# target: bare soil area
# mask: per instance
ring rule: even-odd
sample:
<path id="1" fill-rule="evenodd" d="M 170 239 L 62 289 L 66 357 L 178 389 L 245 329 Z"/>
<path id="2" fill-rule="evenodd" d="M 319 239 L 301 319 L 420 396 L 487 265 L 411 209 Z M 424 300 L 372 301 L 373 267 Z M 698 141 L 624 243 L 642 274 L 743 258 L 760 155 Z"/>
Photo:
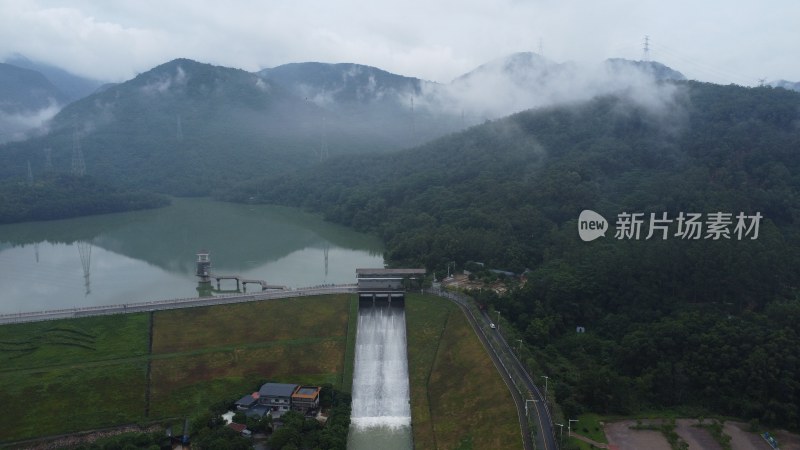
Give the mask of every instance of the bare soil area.
<path id="1" fill-rule="evenodd" d="M 616 422 L 606 423 L 604 429 L 606 436 L 611 447 L 621 450 L 671 450 L 665 437 L 658 431 L 632 429 L 636 424 L 635 419 Z M 694 419 L 677 419 L 675 432 L 689 445 L 689 450 L 722 450 L 721 446 L 716 441 L 707 429 L 693 426 L 698 422 Z M 749 426 L 744 423 L 727 421 L 724 425 L 724 433 L 731 436 L 731 450 L 771 450 L 771 448 L 758 434 L 747 431 Z M 779 431 L 772 434 L 779 442 L 781 450 L 800 450 L 800 436 L 784 431 Z M 644 423 L 660 423 L 660 420 L 644 421 Z"/>
<path id="2" fill-rule="evenodd" d="M 636 421 L 630 420 L 617 422 L 605 423 L 604 430 L 607 438 L 610 445 L 619 450 L 640 450 L 644 449 L 653 450 L 671 450 L 669 443 L 663 435 L 658 431 L 644 430 L 636 430 L 629 428 L 636 425 Z"/>
<path id="3" fill-rule="evenodd" d="M 721 445 L 716 441 L 712 435 L 707 429 L 695 426 L 699 421 L 695 419 L 677 419 L 675 431 L 689 446 L 689 450 L 723 450 Z"/>

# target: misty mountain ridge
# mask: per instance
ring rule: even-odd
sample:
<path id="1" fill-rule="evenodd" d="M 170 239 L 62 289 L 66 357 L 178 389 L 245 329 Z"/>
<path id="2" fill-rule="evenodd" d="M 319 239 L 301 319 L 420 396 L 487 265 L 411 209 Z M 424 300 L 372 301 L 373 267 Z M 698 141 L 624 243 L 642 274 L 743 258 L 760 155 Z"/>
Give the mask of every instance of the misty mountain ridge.
<path id="1" fill-rule="evenodd" d="M 15 54 L 5 60 L 4 62 L 15 66 L 36 71 L 40 73 L 62 92 L 68 102 L 74 101 L 87 96 L 95 92 L 104 82 L 80 76 L 58 67 L 48 64 L 33 61 L 20 54 Z"/>
<path id="2" fill-rule="evenodd" d="M 9 64 L 0 63 L 0 144 L 9 141 L 26 139 L 28 130 L 40 127 L 48 120 L 55 115 L 61 106 L 66 103 L 68 97 L 45 77 L 41 73 Z"/>
<path id="3" fill-rule="evenodd" d="M 69 170 L 76 129 L 89 173 L 103 180 L 112 180 L 124 185 L 181 195 L 203 195 L 237 183 L 242 178 L 267 175 L 300 168 L 337 154 L 386 151 L 412 147 L 485 120 L 534 107 L 585 100 L 605 93 L 633 89 L 644 102 L 659 104 L 675 90 L 634 67 L 618 69 L 603 78 L 580 74 L 577 65 L 555 64 L 535 54 L 514 54 L 497 63 L 486 64 L 447 85 L 397 75 L 372 67 L 353 64 L 300 63 L 281 66 L 255 73 L 183 59 L 169 61 L 123 83 L 108 85 L 89 96 L 68 105 L 48 123 L 49 134 L 8 146 L 0 155 L 0 178 L 21 177 L 27 172 L 26 163 L 30 159 L 35 173 L 44 167 L 43 148 L 51 148 L 54 167 Z"/>
<path id="4" fill-rule="evenodd" d="M 784 80 L 777 80 L 768 84 L 771 86 L 800 92 L 800 82 L 795 82 Z"/>
<path id="5" fill-rule="evenodd" d="M 425 81 L 415 78 L 397 75 L 374 67 L 350 63 L 330 64 L 314 62 L 288 64 L 261 70 L 258 74 L 287 88 L 296 95 L 322 106 L 345 105 L 353 103 L 364 103 L 390 101 L 407 104 L 407 99 L 420 93 L 420 87 Z"/>

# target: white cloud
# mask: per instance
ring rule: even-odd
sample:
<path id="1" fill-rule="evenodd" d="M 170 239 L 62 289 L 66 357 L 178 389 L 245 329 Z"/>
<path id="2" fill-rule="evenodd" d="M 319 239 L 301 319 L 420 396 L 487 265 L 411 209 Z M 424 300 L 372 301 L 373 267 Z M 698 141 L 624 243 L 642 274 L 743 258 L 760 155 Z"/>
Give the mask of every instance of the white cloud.
<path id="1" fill-rule="evenodd" d="M 11 141 L 17 141 L 27 139 L 31 133 L 43 132 L 47 122 L 55 116 L 62 107 L 53 101 L 49 106 L 35 111 L 28 111 L 12 114 L 0 111 L 0 144 Z"/>
<path id="2" fill-rule="evenodd" d="M 695 78 L 723 83 L 754 84 L 758 78 L 800 80 L 800 61 L 793 57 L 800 33 L 795 21 L 800 14 L 800 1 L 776 0 L 767 7 L 753 0 L 730 3 L 717 0 L 699 3 L 686 0 L 664 1 L 522 0 L 464 0 L 387 2 L 300 0 L 292 2 L 153 0 L 102 2 L 90 1 L 0 0 L 0 57 L 16 52 L 70 69 L 78 73 L 117 82 L 178 56 L 251 70 L 300 61 L 355 62 L 444 83 L 486 61 L 517 51 L 538 50 L 540 38 L 545 55 L 554 60 L 598 61 L 609 57 L 642 58 L 642 37 L 651 35 L 651 56 Z"/>

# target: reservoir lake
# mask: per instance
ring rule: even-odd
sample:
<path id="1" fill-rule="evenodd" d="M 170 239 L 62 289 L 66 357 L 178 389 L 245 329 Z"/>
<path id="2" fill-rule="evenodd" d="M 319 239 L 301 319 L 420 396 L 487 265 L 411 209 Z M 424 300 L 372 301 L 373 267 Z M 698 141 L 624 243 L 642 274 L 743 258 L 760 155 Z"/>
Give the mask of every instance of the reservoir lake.
<path id="1" fill-rule="evenodd" d="M 206 199 L 174 199 L 171 206 L 159 209 L 85 217 L 63 220 L 0 225 L 0 314 L 26 312 L 88 306 L 109 305 L 198 296 L 198 280 L 195 274 L 197 252 L 204 249 L 209 251 L 213 274 L 240 276 L 294 288 L 328 284 L 355 283 L 355 268 L 383 268 L 383 246 L 378 238 L 323 221 L 320 217 L 292 208 L 262 205 L 233 204 Z M 220 288 L 224 291 L 236 290 L 235 280 L 223 280 Z M 249 285 L 248 292 L 260 291 L 260 287 Z"/>

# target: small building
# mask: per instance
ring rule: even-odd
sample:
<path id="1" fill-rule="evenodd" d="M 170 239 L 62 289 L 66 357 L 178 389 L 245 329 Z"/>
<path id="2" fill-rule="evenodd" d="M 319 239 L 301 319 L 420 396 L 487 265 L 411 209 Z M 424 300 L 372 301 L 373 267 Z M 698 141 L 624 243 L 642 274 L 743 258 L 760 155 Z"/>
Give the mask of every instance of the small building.
<path id="1" fill-rule="evenodd" d="M 321 388 L 314 386 L 298 386 L 292 396 L 292 410 L 300 412 L 305 415 L 312 411 L 317 411 L 319 408 L 319 404 Z"/>
<path id="2" fill-rule="evenodd" d="M 259 393 L 257 392 L 250 395 L 247 395 L 238 400 L 235 404 L 237 410 L 246 410 L 251 408 L 258 403 Z"/>
<path id="3" fill-rule="evenodd" d="M 280 414 L 272 414 L 273 418 L 282 415 L 282 412 L 291 410 L 291 402 L 292 396 L 298 385 L 294 384 L 274 383 L 265 383 L 260 389 L 258 403 L 265 406 L 269 407 L 272 412 L 280 412 Z"/>
<path id="4" fill-rule="evenodd" d="M 229 424 L 228 423 L 227 427 L 239 433 L 243 436 L 245 437 L 249 437 L 253 434 L 246 427 L 246 425 L 233 422 Z"/>
<path id="5" fill-rule="evenodd" d="M 377 301 L 397 301 L 401 303 L 404 301 L 404 294 L 406 290 L 420 287 L 423 279 L 426 273 L 425 269 L 411 269 L 407 268 L 389 269 L 378 269 L 358 268 L 356 270 L 359 298 L 361 302 L 373 303 Z"/>

